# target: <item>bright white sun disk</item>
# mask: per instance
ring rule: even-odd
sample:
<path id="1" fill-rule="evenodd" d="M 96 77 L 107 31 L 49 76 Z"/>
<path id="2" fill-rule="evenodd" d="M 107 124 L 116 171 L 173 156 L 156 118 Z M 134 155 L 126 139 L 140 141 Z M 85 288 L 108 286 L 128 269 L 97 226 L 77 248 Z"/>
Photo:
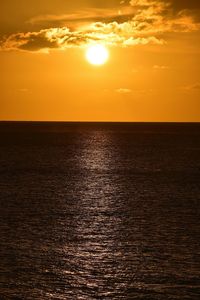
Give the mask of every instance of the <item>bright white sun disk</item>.
<path id="1" fill-rule="evenodd" d="M 95 44 L 97 45 L 93 45 L 88 48 L 86 53 L 86 57 L 89 63 L 93 64 L 94 65 L 99 66 L 105 64 L 108 59 L 109 55 L 108 51 L 105 46 L 104 46 L 100 44 Z"/>

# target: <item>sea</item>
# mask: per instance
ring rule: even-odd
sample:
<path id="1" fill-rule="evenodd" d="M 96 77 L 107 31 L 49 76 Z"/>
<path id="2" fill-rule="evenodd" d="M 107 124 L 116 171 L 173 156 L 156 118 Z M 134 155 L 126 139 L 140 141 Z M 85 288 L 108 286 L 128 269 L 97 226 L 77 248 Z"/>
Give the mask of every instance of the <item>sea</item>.
<path id="1" fill-rule="evenodd" d="M 0 300 L 45 300 L 49 299 L 64 300 L 90 300 L 94 299 L 111 300 L 176 300 L 200 300 L 200 123 L 107 123 L 21 122 L 0 122 L 0 199 L 1 203 L 0 226 L 1 249 L 0 256 L 0 274 Z"/>

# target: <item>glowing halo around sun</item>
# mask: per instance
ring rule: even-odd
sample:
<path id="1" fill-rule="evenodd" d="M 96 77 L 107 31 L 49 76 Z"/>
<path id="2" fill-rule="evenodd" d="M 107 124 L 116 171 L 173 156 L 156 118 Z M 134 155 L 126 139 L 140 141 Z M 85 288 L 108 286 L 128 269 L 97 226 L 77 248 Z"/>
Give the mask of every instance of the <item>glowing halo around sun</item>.
<path id="1" fill-rule="evenodd" d="M 89 63 L 96 66 L 100 66 L 106 63 L 109 57 L 109 53 L 107 49 L 104 45 L 100 44 L 97 44 L 89 46 L 86 52 L 86 58 Z"/>

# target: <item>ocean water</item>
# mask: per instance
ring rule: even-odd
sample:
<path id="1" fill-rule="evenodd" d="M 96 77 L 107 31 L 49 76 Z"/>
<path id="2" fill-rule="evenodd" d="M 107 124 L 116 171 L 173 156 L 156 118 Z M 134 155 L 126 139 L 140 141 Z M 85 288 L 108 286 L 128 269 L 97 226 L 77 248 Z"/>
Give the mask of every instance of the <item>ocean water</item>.
<path id="1" fill-rule="evenodd" d="M 40 300 L 51 299 L 87 300 L 98 299 L 106 300 L 131 299 L 163 300 L 170 299 L 200 299 L 200 124 L 159 124 L 53 123 L 0 123 L 0 184 L 1 218 L 0 222 L 1 238 L 1 299 L 36 299 Z"/>

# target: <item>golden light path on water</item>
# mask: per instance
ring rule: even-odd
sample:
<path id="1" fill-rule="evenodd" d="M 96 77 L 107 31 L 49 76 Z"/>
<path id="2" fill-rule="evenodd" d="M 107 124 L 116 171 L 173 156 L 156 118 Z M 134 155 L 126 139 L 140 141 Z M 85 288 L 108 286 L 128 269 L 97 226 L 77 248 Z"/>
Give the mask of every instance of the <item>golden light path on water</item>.
<path id="1" fill-rule="evenodd" d="M 131 246 L 129 241 L 123 237 L 124 225 L 124 220 L 123 213 L 126 209 L 124 201 L 118 201 L 124 191 L 120 189 L 119 180 L 110 175 L 110 171 L 115 167 L 115 151 L 112 134 L 106 133 L 102 131 L 95 131 L 83 134 L 81 138 L 82 141 L 77 150 L 77 168 L 82 171 L 81 181 L 78 180 L 75 184 L 74 189 L 77 198 L 76 213 L 75 218 L 72 225 L 74 238 L 77 242 L 64 245 L 61 251 L 65 261 L 68 260 L 68 265 L 73 264 L 74 266 L 67 269 L 63 270 L 63 276 L 69 276 L 72 280 L 74 285 L 83 290 L 86 285 L 88 290 L 82 299 L 87 299 L 89 290 L 98 290 L 98 295 L 102 297 L 114 297 L 118 290 L 123 289 L 126 281 L 127 269 L 131 274 L 132 278 L 136 275 L 142 264 L 142 259 L 139 253 L 139 247 L 137 243 Z M 108 283 L 118 276 L 115 288 L 110 289 Z"/>

